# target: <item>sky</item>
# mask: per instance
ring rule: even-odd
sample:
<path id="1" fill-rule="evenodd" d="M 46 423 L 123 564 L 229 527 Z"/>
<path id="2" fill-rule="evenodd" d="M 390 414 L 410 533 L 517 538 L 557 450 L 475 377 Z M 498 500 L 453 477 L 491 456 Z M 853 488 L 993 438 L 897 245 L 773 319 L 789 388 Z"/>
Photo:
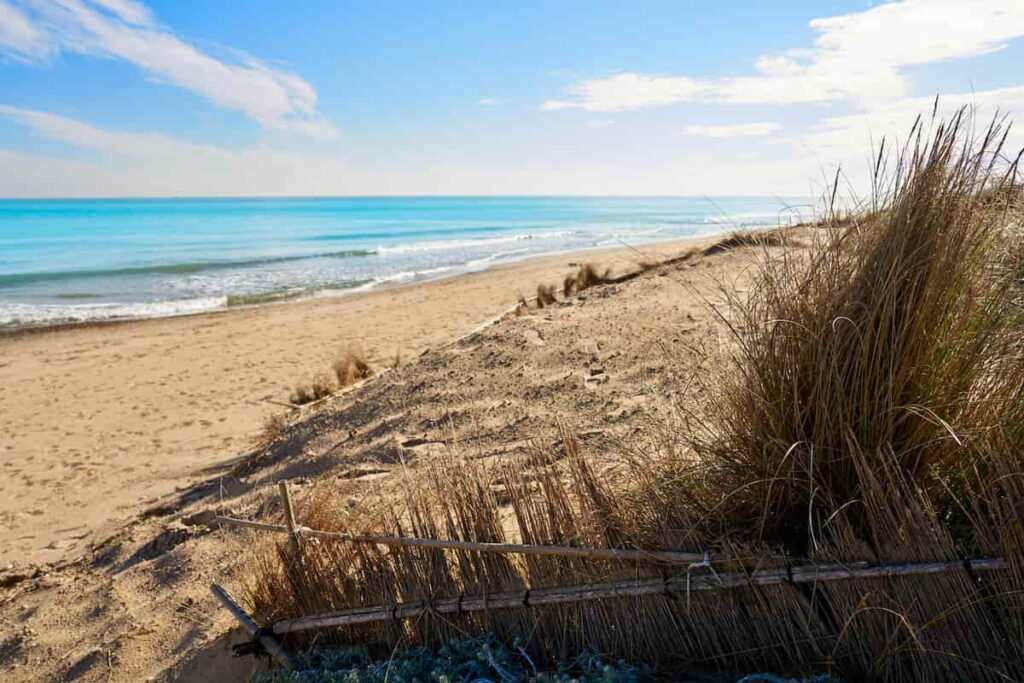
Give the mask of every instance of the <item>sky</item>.
<path id="1" fill-rule="evenodd" d="M 0 197 L 327 195 L 818 195 L 839 167 L 851 192 L 863 192 L 874 145 L 901 142 L 919 112 L 930 115 L 937 95 L 941 114 L 969 104 L 983 121 L 999 112 L 1022 120 L 1007 143 L 1024 146 L 1024 0 L 957 0 L 738 2 L 559 0 L 467 1 L 231 0 L 0 0 Z"/>

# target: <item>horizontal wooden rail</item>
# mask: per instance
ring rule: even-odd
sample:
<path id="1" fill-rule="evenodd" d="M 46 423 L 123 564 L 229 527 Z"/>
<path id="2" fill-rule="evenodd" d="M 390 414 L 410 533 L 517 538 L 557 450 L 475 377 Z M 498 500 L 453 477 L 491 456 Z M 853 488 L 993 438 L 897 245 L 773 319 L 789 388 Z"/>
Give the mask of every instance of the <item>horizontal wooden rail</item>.
<path id="1" fill-rule="evenodd" d="M 319 615 L 279 621 L 271 625 L 272 633 L 280 635 L 313 629 L 353 625 L 418 617 L 428 613 L 449 614 L 578 602 L 591 600 L 665 594 L 676 598 L 675 592 L 703 591 L 775 584 L 885 578 L 961 571 L 982 572 L 1009 568 L 1009 563 L 1001 558 L 923 563 L 852 568 L 836 564 L 796 567 L 786 570 L 750 574 L 739 572 L 693 576 L 683 575 L 665 579 L 636 580 L 571 587 L 561 587 L 403 603 L 351 609 Z"/>
<path id="2" fill-rule="evenodd" d="M 378 536 L 365 536 L 296 527 L 294 531 L 299 535 L 353 543 L 372 543 L 390 546 L 415 547 L 482 552 L 544 556 L 556 556 L 617 561 L 644 561 L 683 565 L 704 562 L 708 554 L 701 552 L 651 551 L 627 549 L 586 548 L 506 543 L 493 543 L 417 538 Z M 228 525 L 280 533 L 292 533 L 287 526 L 217 516 L 213 522 Z"/>

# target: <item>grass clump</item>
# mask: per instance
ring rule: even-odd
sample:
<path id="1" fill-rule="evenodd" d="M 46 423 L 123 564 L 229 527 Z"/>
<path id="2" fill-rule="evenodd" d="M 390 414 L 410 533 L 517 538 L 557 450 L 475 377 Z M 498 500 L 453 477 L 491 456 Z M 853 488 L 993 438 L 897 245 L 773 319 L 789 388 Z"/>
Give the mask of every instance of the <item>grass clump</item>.
<path id="1" fill-rule="evenodd" d="M 324 398 L 332 394 L 337 388 L 326 374 L 321 373 L 315 376 L 311 382 L 307 384 L 297 386 L 288 400 L 294 405 L 304 405 Z"/>
<path id="2" fill-rule="evenodd" d="M 263 423 L 259 438 L 259 443 L 269 444 L 273 443 L 280 439 L 286 432 L 288 425 L 288 420 L 283 414 L 275 413 L 267 416 Z"/>
<path id="3" fill-rule="evenodd" d="M 338 388 L 341 388 L 370 377 L 374 374 L 372 369 L 367 360 L 361 346 L 355 345 L 349 345 L 332 365 Z"/>
<path id="4" fill-rule="evenodd" d="M 705 257 L 742 247 L 753 246 L 769 247 L 786 246 L 785 232 L 781 230 L 764 230 L 749 232 L 734 232 L 721 240 L 704 249 L 701 253 Z"/>
<path id="5" fill-rule="evenodd" d="M 317 374 L 310 383 L 297 386 L 289 398 L 290 403 L 294 405 L 304 405 L 324 398 L 345 387 L 373 376 L 374 372 L 366 358 L 361 346 L 354 344 L 346 347 L 332 364 L 333 378 L 324 373 Z"/>
<path id="6" fill-rule="evenodd" d="M 541 309 L 554 304 L 557 303 L 554 286 L 550 285 L 538 284 L 536 292 L 536 308 Z"/>
<path id="7" fill-rule="evenodd" d="M 786 257 L 767 261 L 749 299 L 731 298 L 734 317 L 728 321 L 736 345 L 735 370 L 713 393 L 712 420 L 694 446 L 711 469 L 709 486 L 724 495 L 707 513 L 735 531 L 750 529 L 756 540 L 782 544 L 793 552 L 812 551 L 840 527 L 870 545 L 884 546 L 884 529 L 870 507 L 893 493 L 881 489 L 898 485 L 943 515 L 963 515 L 966 510 L 950 488 L 984 478 L 988 457 L 1022 458 L 1021 451 L 996 457 L 1021 410 L 1024 365 L 1017 340 L 1019 313 L 1012 300 L 1013 279 L 999 261 L 1006 244 L 1021 240 L 1013 226 L 1019 207 L 993 196 L 1007 197 L 1016 168 L 999 175 L 992 165 L 1000 156 L 998 123 L 972 148 L 964 112 L 926 139 L 920 125 L 891 173 L 878 161 L 873 212 L 835 228 L 810 261 Z"/>
<path id="8" fill-rule="evenodd" d="M 607 268 L 602 272 L 598 272 L 597 268 L 591 263 L 584 263 L 578 268 L 577 272 L 566 277 L 563 282 L 563 294 L 567 297 L 592 287 L 608 283 L 612 281 L 611 272 L 611 268 Z"/>

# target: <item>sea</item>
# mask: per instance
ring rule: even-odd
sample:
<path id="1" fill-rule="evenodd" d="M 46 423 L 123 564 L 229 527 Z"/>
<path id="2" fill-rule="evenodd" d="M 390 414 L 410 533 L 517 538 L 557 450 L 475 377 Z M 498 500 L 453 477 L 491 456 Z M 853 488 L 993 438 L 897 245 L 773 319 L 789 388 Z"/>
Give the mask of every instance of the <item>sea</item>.
<path id="1" fill-rule="evenodd" d="M 110 319 L 171 316 L 321 296 L 333 296 L 459 274 L 537 255 L 586 249 L 631 246 L 758 227 L 790 224 L 812 218 L 813 206 L 800 197 L 502 197 L 232 198 L 0 200 L 0 327 Z"/>

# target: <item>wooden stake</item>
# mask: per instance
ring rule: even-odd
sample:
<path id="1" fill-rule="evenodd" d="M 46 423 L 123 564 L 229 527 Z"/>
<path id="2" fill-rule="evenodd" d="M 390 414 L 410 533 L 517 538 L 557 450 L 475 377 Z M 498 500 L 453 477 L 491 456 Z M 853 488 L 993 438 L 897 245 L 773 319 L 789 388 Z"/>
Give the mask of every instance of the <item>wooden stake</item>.
<path id="1" fill-rule="evenodd" d="M 211 584 L 210 591 L 234 617 L 250 636 L 255 636 L 260 632 L 260 628 L 240 606 L 227 590 L 217 584 Z M 259 641 L 263 648 L 283 666 L 291 668 L 292 660 L 288 654 L 272 635 L 264 632 L 259 636 Z"/>
<path id="2" fill-rule="evenodd" d="M 289 534 L 293 545 L 296 551 L 300 550 L 301 542 L 298 533 L 295 519 L 294 510 L 287 481 L 282 481 L 278 484 L 286 521 L 286 530 Z"/>
<path id="3" fill-rule="evenodd" d="M 587 548 L 505 543 L 494 543 L 399 537 L 373 536 L 359 536 L 343 533 L 302 528 L 295 530 L 296 534 L 344 542 L 361 543 L 373 543 L 390 546 L 418 547 L 498 553 L 510 553 L 530 555 L 559 556 L 617 561 L 645 561 L 681 565 L 704 561 L 705 553 L 700 552 L 653 551 L 622 549 Z M 215 520 L 216 523 L 282 533 L 293 533 L 288 527 L 284 526 L 218 516 Z"/>
<path id="4" fill-rule="evenodd" d="M 636 580 L 571 587 L 561 587 L 477 596 L 468 596 L 358 608 L 319 615 L 279 621 L 272 625 L 273 632 L 279 635 L 320 628 L 355 625 L 404 618 L 414 618 L 430 612 L 445 614 L 579 602 L 600 599 L 635 597 L 686 591 L 686 575 L 665 579 Z M 689 591 L 704 591 L 786 583 L 810 583 L 825 581 L 890 578 L 901 576 L 924 575 L 967 570 L 974 572 L 1007 569 L 1011 565 L 1002 558 L 851 568 L 836 564 L 796 567 L 788 571 L 774 571 L 751 575 L 741 572 L 691 577 Z"/>

